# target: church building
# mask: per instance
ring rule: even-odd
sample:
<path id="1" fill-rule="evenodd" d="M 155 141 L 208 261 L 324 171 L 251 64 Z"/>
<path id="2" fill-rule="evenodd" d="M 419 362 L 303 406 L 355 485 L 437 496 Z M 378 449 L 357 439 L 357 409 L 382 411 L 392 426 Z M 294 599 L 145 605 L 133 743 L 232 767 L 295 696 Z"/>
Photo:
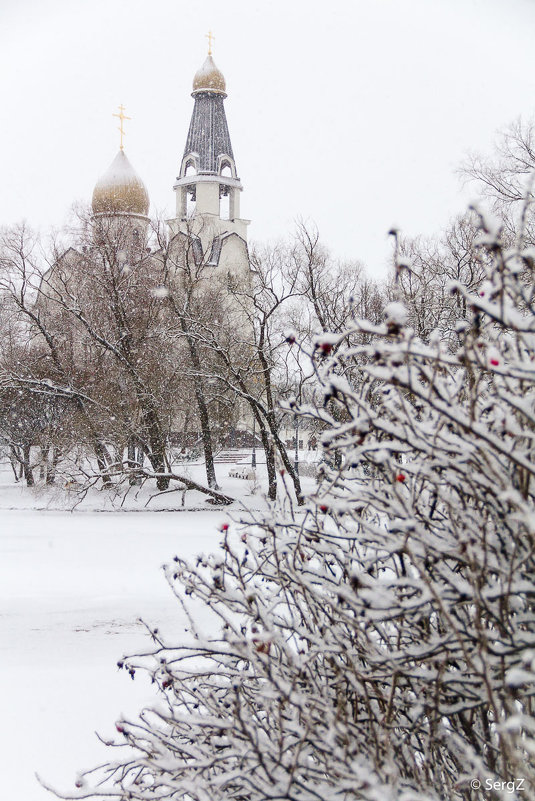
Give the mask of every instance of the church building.
<path id="1" fill-rule="evenodd" d="M 194 106 L 185 146 L 174 188 L 176 195 L 176 216 L 167 222 L 171 239 L 186 237 L 191 244 L 196 262 L 203 260 L 219 275 L 233 274 L 244 279 L 250 271 L 247 244 L 247 228 L 249 221 L 240 217 L 240 195 L 243 188 L 238 176 L 225 112 L 226 84 L 223 74 L 215 65 L 210 49 L 207 58 L 193 78 Z M 133 243 L 144 244 L 147 240 L 149 199 L 146 187 L 126 156 L 121 142 L 121 149 L 107 171 L 98 181 L 93 191 L 92 210 L 96 219 L 113 218 L 120 222 L 131 221 Z M 121 130 L 124 117 L 121 106 Z"/>
<path id="2" fill-rule="evenodd" d="M 77 386 L 90 387 L 90 394 L 69 405 L 64 428 L 79 433 L 96 455 L 101 475 L 106 476 L 107 465 L 120 463 L 127 443 L 129 465 L 142 464 L 145 454 L 156 474 L 164 474 L 168 468 L 169 448 L 204 450 L 209 487 L 216 484 L 212 456 L 217 447 L 250 443 L 256 429 L 251 411 L 243 396 L 258 369 L 254 337 L 251 290 L 255 273 L 251 269 L 247 244 L 247 221 L 240 216 L 240 196 L 242 192 L 225 113 L 226 83 L 210 52 L 193 79 L 193 111 L 175 183 L 176 214 L 166 222 L 167 236 L 151 233 L 148 190 L 123 150 L 124 107 L 120 107 L 121 148 L 94 188 L 90 212 L 82 221 L 77 241 L 59 256 L 41 279 L 34 310 L 40 334 L 35 338 L 34 357 L 39 364 L 51 365 L 48 351 L 54 343 L 54 361 L 47 378 L 62 384 L 67 380 Z M 68 452 L 80 435 L 75 433 L 58 447 Z M 242 387 L 235 387 L 236 368 L 241 375 Z"/>
<path id="3" fill-rule="evenodd" d="M 241 440 L 254 427 L 248 406 L 226 391 L 218 391 L 219 400 L 210 398 L 210 380 L 203 389 L 201 379 L 191 377 L 209 371 L 204 360 L 211 357 L 206 348 L 202 356 L 193 352 L 199 346 L 192 332 L 198 311 L 205 320 L 223 322 L 246 366 L 252 364 L 251 339 L 251 321 L 245 296 L 251 286 L 253 273 L 250 267 L 247 240 L 248 221 L 240 217 L 240 198 L 242 187 L 237 170 L 225 112 L 226 84 L 209 51 L 207 57 L 193 79 L 193 111 L 174 188 L 176 195 L 176 215 L 167 221 L 168 241 L 163 248 L 149 251 L 149 196 L 146 188 L 125 154 L 122 144 L 123 107 L 118 116 L 121 121 L 121 148 L 107 171 L 95 185 L 92 201 L 92 222 L 95 239 L 121 241 L 119 248 L 126 262 L 142 264 L 145 277 L 158 274 L 165 262 L 166 291 L 170 301 L 174 286 L 182 300 L 172 306 L 176 312 L 189 296 L 187 318 L 176 315 L 175 362 L 186 362 L 191 364 L 177 393 L 177 404 L 181 411 L 173 413 L 171 427 L 174 432 L 184 431 L 182 439 L 198 435 L 205 441 L 208 418 L 235 443 L 238 429 L 242 431 Z M 186 391 L 189 376 L 190 391 L 196 398 L 195 404 L 178 403 L 178 396 Z"/>

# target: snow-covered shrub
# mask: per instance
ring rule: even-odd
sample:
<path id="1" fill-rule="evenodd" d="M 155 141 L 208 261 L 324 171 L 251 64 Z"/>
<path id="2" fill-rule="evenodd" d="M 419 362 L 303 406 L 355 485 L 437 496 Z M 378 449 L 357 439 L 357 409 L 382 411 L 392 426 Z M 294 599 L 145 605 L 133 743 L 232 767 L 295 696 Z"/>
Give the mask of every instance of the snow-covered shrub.
<path id="1" fill-rule="evenodd" d="M 220 633 L 213 639 L 191 619 L 190 639 L 182 644 L 160 640 L 149 667 L 163 699 L 136 721 L 120 721 L 118 734 L 128 748 L 123 759 L 84 777 L 77 797 L 211 801 L 283 799 L 288 801 L 462 799 L 534 797 L 535 791 L 533 698 L 535 691 L 535 519 L 533 503 L 535 408 L 535 264 L 528 254 L 504 253 L 497 238 L 483 227 L 482 245 L 493 262 L 482 293 L 472 297 L 461 285 L 451 285 L 472 307 L 472 320 L 462 328 L 457 354 L 438 336 L 423 345 L 406 326 L 403 311 L 396 306 L 383 326 L 359 321 L 326 352 L 317 347 L 313 356 L 326 403 L 300 411 L 318 422 L 326 458 L 317 492 L 298 510 L 287 500 L 253 524 L 224 526 L 221 552 L 190 565 L 176 557 L 167 575 L 185 605 L 206 605 L 220 618 Z M 504 791 L 485 788 L 504 782 Z M 134 670 L 135 657 L 124 664 Z"/>

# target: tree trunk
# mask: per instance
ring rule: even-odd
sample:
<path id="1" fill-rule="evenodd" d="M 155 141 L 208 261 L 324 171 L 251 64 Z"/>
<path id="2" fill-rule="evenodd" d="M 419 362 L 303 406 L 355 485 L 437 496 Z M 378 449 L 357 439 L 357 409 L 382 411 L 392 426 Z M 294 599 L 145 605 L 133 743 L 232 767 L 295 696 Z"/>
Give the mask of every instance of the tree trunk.
<path id="1" fill-rule="evenodd" d="M 51 486 L 55 484 L 56 474 L 56 468 L 59 461 L 60 455 L 60 450 L 56 446 L 52 446 L 52 450 L 51 459 L 49 458 L 50 454 L 47 452 L 47 461 L 46 484 L 47 486 Z"/>
<path id="2" fill-rule="evenodd" d="M 272 437 L 274 444 L 279 452 L 285 468 L 293 482 L 296 496 L 297 504 L 301 506 L 304 502 L 298 471 L 296 471 L 289 457 L 285 446 L 280 438 L 276 418 L 272 384 L 272 373 L 270 368 L 269 361 L 264 351 L 264 344 L 265 330 L 262 329 L 260 340 L 257 350 L 260 363 L 262 367 L 262 372 L 266 401 L 266 410 L 265 414 L 266 422 Z"/>
<path id="3" fill-rule="evenodd" d="M 127 462 L 129 471 L 129 482 L 130 486 L 134 486 L 137 482 L 136 475 L 134 471 L 136 467 L 136 446 L 134 438 L 130 437 L 128 442 L 127 449 Z"/>
<path id="4" fill-rule="evenodd" d="M 170 480 L 168 475 L 169 467 L 167 463 L 165 447 L 165 439 L 162 433 L 157 413 L 153 408 L 142 408 L 143 420 L 150 449 L 147 453 L 147 457 L 155 474 L 166 474 L 164 475 L 157 475 L 156 482 L 158 490 L 163 491 L 168 489 Z M 142 399 L 138 397 L 141 406 Z"/>
<path id="5" fill-rule="evenodd" d="M 17 472 L 17 467 L 20 461 L 16 452 L 14 446 L 10 446 L 9 458 L 15 478 L 15 482 L 19 481 L 20 477 Z"/>
<path id="6" fill-rule="evenodd" d="M 112 486 L 111 478 L 109 474 L 107 460 L 106 458 L 107 452 L 102 443 L 95 439 L 93 446 L 95 453 L 100 474 L 102 478 L 104 488 L 108 488 Z"/>
<path id="7" fill-rule="evenodd" d="M 200 378 L 201 366 L 198 352 L 195 343 L 191 337 L 187 334 L 187 338 L 192 365 L 197 377 L 195 381 L 195 392 L 201 428 L 201 432 L 205 461 L 207 482 L 209 487 L 213 489 L 218 489 L 215 470 L 212 440 L 208 408 L 205 397 L 203 384 Z"/>
<path id="8" fill-rule="evenodd" d="M 48 447 L 39 446 L 40 450 L 39 477 L 40 481 L 44 479 L 46 480 L 47 467 L 48 457 Z"/>
<path id="9" fill-rule="evenodd" d="M 279 453 L 285 469 L 292 480 L 296 496 L 297 504 L 300 505 L 304 504 L 299 474 L 294 465 L 283 442 L 280 438 L 275 414 L 275 410 L 272 406 L 265 411 L 265 418 L 270 434 L 270 438 L 272 443 L 271 448 L 275 447 Z"/>
<path id="10" fill-rule="evenodd" d="M 275 459 L 275 451 L 272 439 L 267 430 L 262 417 L 257 417 L 257 423 L 259 427 L 263 446 L 266 457 L 266 464 L 268 480 L 268 498 L 271 500 L 275 500 L 277 495 L 277 479 Z"/>
<path id="11" fill-rule="evenodd" d="M 22 461 L 23 473 L 28 487 L 33 487 L 35 483 L 30 461 L 31 448 L 31 444 L 24 444 L 22 450 L 23 454 Z"/>

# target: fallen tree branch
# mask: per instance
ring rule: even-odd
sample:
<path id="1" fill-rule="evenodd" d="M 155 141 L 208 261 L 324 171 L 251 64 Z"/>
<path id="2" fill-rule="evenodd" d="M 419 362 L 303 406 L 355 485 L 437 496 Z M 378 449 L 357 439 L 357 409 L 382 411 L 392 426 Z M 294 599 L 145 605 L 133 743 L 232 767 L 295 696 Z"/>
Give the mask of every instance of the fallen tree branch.
<path id="1" fill-rule="evenodd" d="M 171 472 L 163 473 L 158 473 L 142 469 L 135 471 L 137 475 L 147 478 L 156 478 L 163 477 L 173 481 L 179 481 L 187 490 L 196 490 L 213 498 L 218 503 L 222 505 L 228 505 L 236 501 L 233 497 L 226 495 L 215 490 L 204 486 L 186 477 L 177 475 Z"/>

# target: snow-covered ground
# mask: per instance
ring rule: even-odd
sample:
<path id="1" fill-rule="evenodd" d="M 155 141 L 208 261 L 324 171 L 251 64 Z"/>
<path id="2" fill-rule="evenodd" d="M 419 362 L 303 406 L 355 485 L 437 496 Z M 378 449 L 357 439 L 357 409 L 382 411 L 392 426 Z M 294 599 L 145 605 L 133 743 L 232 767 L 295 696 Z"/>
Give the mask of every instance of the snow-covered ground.
<path id="1" fill-rule="evenodd" d="M 6 459 L 0 460 L 0 510 L 27 510 L 130 511 L 150 511 L 194 509 L 209 509 L 211 505 L 203 493 L 191 490 L 184 494 L 177 486 L 178 482 L 171 482 L 170 490 L 162 493 L 157 491 L 153 482 L 148 482 L 142 487 L 130 487 L 126 484 L 118 485 L 115 492 L 104 492 L 94 488 L 85 493 L 75 482 L 68 482 L 68 489 L 65 488 L 65 479 L 59 478 L 56 487 L 39 486 L 39 480 L 34 488 L 28 489 L 24 481 L 15 482 L 12 469 Z M 229 509 L 234 512 L 245 507 L 264 508 L 263 490 L 267 489 L 266 468 L 262 450 L 258 456 L 255 480 L 232 477 L 229 473 L 244 472 L 250 476 L 253 472 L 251 466 L 251 451 L 226 451 L 226 458 L 237 460 L 224 463 L 216 461 L 216 475 L 221 491 L 236 500 Z M 202 486 L 206 486 L 206 473 L 203 461 L 172 465 L 175 474 L 188 478 Z M 315 481 L 308 475 L 319 457 L 316 452 L 302 451 L 300 455 L 301 469 L 307 476 L 300 476 L 304 492 L 312 491 Z M 290 488 L 292 483 L 286 478 L 286 482 Z M 37 467 L 35 472 L 37 480 L 39 472 Z"/>
<path id="2" fill-rule="evenodd" d="M 218 528 L 225 513 L 215 511 L 142 513 L 0 511 L 0 749 L 2 769 L 0 799 L 19 801 L 43 801 L 52 797 L 36 781 L 35 772 L 60 789 L 73 791 L 76 772 L 113 756 L 96 738 L 95 731 L 108 738 L 117 737 L 113 723 L 121 713 L 133 715 L 154 697 L 151 685 L 139 674 L 133 682 L 124 671 L 116 670 L 116 661 L 124 654 L 151 646 L 144 629 L 137 621 L 139 616 L 167 631 L 178 630 L 182 625 L 181 612 L 159 568 L 175 554 L 194 554 L 216 548 L 220 537 Z"/>
<path id="3" fill-rule="evenodd" d="M 222 489 L 237 499 L 230 508 L 213 508 L 200 493 L 187 493 L 183 509 L 180 493 L 161 495 L 146 506 L 150 490 L 132 491 L 124 504 L 105 493 L 93 491 L 71 512 L 77 498 L 62 489 L 32 490 L 14 482 L 10 467 L 5 463 L 0 466 L 0 748 L 1 761 L 0 801 L 44 801 L 53 798 L 37 781 L 35 773 L 64 793 L 73 791 L 77 772 L 116 756 L 96 738 L 120 740 L 113 725 L 120 715 L 133 716 L 154 698 L 154 688 L 141 673 L 133 681 L 115 665 L 122 656 L 150 648 L 151 642 L 139 618 L 167 633 L 183 633 L 185 620 L 160 568 L 176 554 L 192 556 L 218 548 L 221 523 L 247 506 L 258 510 L 266 504 L 252 481 L 228 477 L 229 465 L 218 465 L 217 470 Z M 191 465 L 187 469 L 193 480 L 203 481 L 203 465 Z M 313 479 L 302 480 L 305 491 L 313 489 Z M 265 467 L 259 465 L 259 480 Z M 179 511 L 150 511 L 165 508 Z"/>
<path id="4" fill-rule="evenodd" d="M 57 487 L 36 486 L 29 490 L 23 481 L 15 483 L 10 466 L 4 461 L 0 466 L 0 509 L 77 510 L 81 511 L 98 510 L 139 511 L 211 508 L 205 495 L 196 491 L 188 491 L 185 495 L 177 486 L 177 482 L 172 482 L 169 492 L 161 493 L 157 491 L 153 482 L 148 482 L 142 487 L 129 487 L 124 484 L 117 487 L 115 492 L 103 492 L 94 488 L 85 493 L 72 482 L 67 490 L 60 478 Z M 250 461 L 237 464 L 216 464 L 217 479 L 223 492 L 236 499 L 235 508 L 251 504 L 252 493 L 257 490 L 256 481 L 233 478 L 227 474 L 234 468 L 248 469 Z M 175 473 L 206 486 L 206 477 L 204 463 L 188 463 L 174 465 Z M 265 464 L 259 464 L 257 473 L 260 483 L 265 479 Z M 254 505 L 258 506 L 261 502 L 260 497 L 255 497 Z"/>

